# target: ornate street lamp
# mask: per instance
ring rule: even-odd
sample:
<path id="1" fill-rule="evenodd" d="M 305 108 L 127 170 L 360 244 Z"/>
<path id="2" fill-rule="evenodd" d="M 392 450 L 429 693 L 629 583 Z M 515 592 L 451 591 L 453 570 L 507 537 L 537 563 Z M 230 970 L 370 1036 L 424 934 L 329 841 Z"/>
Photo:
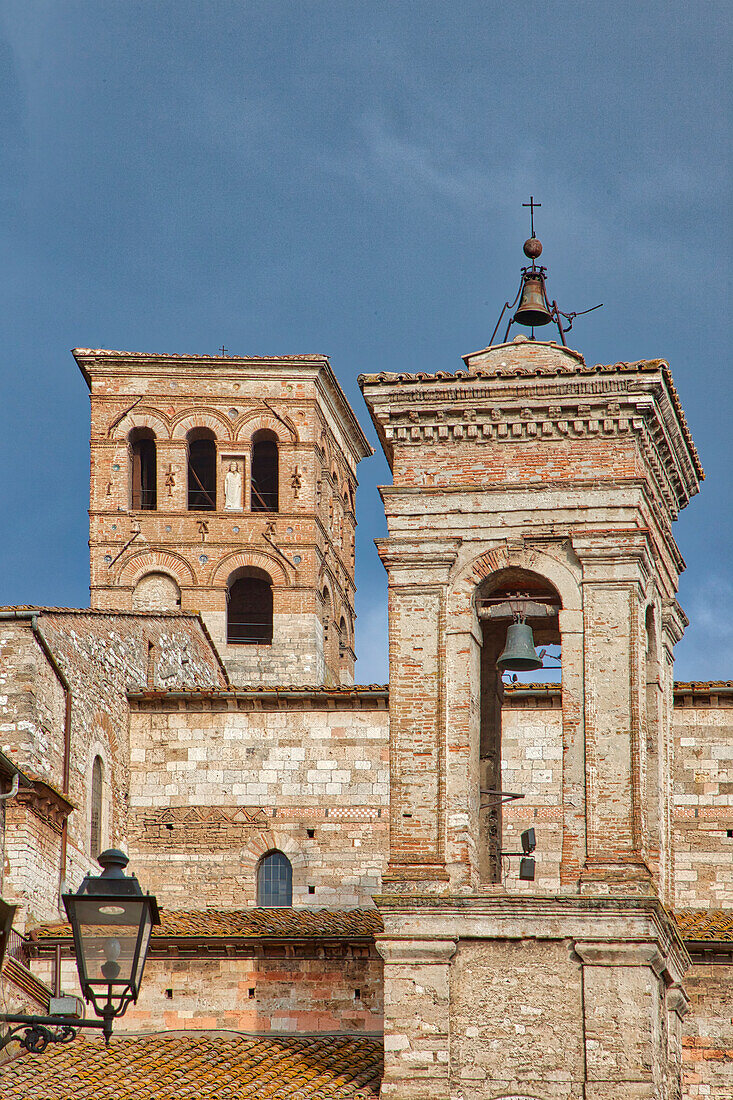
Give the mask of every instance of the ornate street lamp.
<path id="1" fill-rule="evenodd" d="M 137 1001 L 152 929 L 160 920 L 156 899 L 148 893 L 144 895 L 136 878 L 123 874 L 129 858 L 119 850 L 111 849 L 100 854 L 98 861 L 103 868 L 101 876 L 87 875 L 76 894 L 67 894 L 62 897 L 73 935 L 77 967 L 83 996 L 101 1019 L 88 1021 L 56 1016 L 41 1017 L 0 1014 L 0 1020 L 18 1024 L 0 1043 L 0 1050 L 15 1038 L 28 1050 L 39 1053 L 51 1042 L 67 1042 L 75 1038 L 77 1028 L 101 1028 L 107 1043 L 112 1033 L 113 1019 L 123 1015 L 130 1003 Z"/>

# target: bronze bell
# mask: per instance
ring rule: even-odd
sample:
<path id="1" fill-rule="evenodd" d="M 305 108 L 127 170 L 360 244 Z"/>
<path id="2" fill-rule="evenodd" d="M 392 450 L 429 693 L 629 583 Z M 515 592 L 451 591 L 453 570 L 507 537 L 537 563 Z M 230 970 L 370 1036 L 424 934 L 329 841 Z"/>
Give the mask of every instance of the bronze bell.
<path id="1" fill-rule="evenodd" d="M 497 667 L 501 672 L 508 671 L 529 671 L 538 669 L 543 667 L 543 663 L 536 653 L 534 646 L 533 633 L 531 627 L 525 623 L 513 623 L 508 627 L 506 640 L 504 649 L 497 661 Z"/>
<path id="2" fill-rule="evenodd" d="M 528 327 L 542 326 L 548 324 L 552 319 L 546 303 L 542 279 L 540 275 L 530 272 L 523 276 L 523 283 L 520 304 L 513 317 L 514 321 Z"/>

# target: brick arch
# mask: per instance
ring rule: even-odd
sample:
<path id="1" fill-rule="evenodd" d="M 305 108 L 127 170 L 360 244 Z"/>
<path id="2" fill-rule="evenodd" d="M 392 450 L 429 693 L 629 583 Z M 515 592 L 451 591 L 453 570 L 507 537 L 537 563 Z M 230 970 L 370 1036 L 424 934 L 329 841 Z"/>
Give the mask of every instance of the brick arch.
<path id="1" fill-rule="evenodd" d="M 124 441 L 133 428 L 150 428 L 155 434 L 157 439 L 170 439 L 170 422 L 168 417 L 158 410 L 143 406 L 138 406 L 133 410 L 127 413 L 111 432 L 111 439 Z"/>
<path id="2" fill-rule="evenodd" d="M 319 596 L 322 594 L 323 588 L 327 588 L 331 599 L 332 611 L 335 611 L 335 594 L 338 587 L 335 582 L 334 578 L 328 569 L 322 569 L 317 580 L 317 588 Z"/>
<path id="3" fill-rule="evenodd" d="M 306 857 L 296 840 L 288 834 L 276 830 L 268 829 L 258 831 L 240 853 L 240 864 L 245 875 L 250 874 L 253 884 L 259 860 L 268 852 L 274 850 L 282 851 L 290 861 L 294 872 L 306 866 Z"/>
<path id="4" fill-rule="evenodd" d="M 147 572 L 162 572 L 172 577 L 181 588 L 195 583 L 195 573 L 193 568 L 183 556 L 168 550 L 142 550 L 133 553 L 123 562 L 117 575 L 115 583 L 125 585 L 135 585 Z"/>
<path id="5" fill-rule="evenodd" d="M 264 429 L 272 431 L 281 442 L 283 435 L 283 429 L 287 428 L 291 438 L 289 442 L 296 443 L 300 442 L 296 427 L 289 417 L 283 417 L 283 422 L 273 416 L 251 411 L 243 414 L 235 423 L 233 431 L 234 438 L 241 442 L 249 442 L 256 431 Z"/>
<path id="6" fill-rule="evenodd" d="M 342 604 L 339 607 L 334 619 L 340 632 L 340 625 L 342 620 L 345 625 L 345 635 L 341 637 L 342 642 L 350 646 L 352 645 L 352 638 L 351 615 L 350 610 Z"/>
<path id="7" fill-rule="evenodd" d="M 285 586 L 290 585 L 291 579 L 283 565 L 276 556 L 265 551 L 255 550 L 231 552 L 212 568 L 208 583 L 212 586 L 226 582 L 229 575 L 239 568 L 252 567 L 264 570 L 271 576 L 273 583 Z"/>
<path id="8" fill-rule="evenodd" d="M 190 430 L 203 427 L 208 428 L 213 432 L 217 439 L 229 441 L 232 437 L 231 425 L 226 416 L 214 408 L 203 406 L 199 409 L 186 411 L 179 414 L 173 422 L 172 439 L 185 439 L 187 434 Z"/>
<path id="9" fill-rule="evenodd" d="M 332 450 L 331 443 L 326 430 L 322 429 L 319 435 L 318 445 L 324 457 L 325 462 L 330 465 L 332 458 Z"/>
<path id="10" fill-rule="evenodd" d="M 583 606 L 579 572 L 547 552 L 533 547 L 511 548 L 504 544 L 477 555 L 461 566 L 448 594 L 448 612 L 453 622 L 457 617 L 468 615 L 472 622 L 474 617 L 473 599 L 478 586 L 492 574 L 509 567 L 526 570 L 544 578 L 557 590 L 564 610 L 580 610 Z"/>

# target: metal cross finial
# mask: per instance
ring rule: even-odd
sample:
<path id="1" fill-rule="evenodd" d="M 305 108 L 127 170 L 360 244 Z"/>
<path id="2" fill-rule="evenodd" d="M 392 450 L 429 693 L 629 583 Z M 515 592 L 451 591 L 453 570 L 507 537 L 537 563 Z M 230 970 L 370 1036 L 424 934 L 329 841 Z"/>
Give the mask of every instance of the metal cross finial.
<path id="1" fill-rule="evenodd" d="M 523 207 L 529 207 L 531 211 L 531 237 L 535 237 L 534 228 L 534 224 L 533 220 L 534 208 L 541 208 L 541 203 L 535 203 L 533 197 L 534 196 L 530 196 L 530 203 L 522 203 Z"/>
<path id="2" fill-rule="evenodd" d="M 220 350 L 220 354 L 223 356 L 228 354 L 228 348 L 222 345 L 222 347 L 218 350 Z"/>

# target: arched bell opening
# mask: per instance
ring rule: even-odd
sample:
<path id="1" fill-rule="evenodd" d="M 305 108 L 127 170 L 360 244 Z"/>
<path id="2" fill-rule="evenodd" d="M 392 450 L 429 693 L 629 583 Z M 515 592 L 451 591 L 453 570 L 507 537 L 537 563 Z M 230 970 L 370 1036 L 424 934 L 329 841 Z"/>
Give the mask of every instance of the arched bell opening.
<path id="1" fill-rule="evenodd" d="M 279 461 L 277 436 L 271 430 L 263 429 L 254 434 L 252 441 L 251 464 L 251 508 L 252 512 L 265 511 L 277 512 L 279 508 Z"/>
<path id="2" fill-rule="evenodd" d="M 476 609 L 482 636 L 480 702 L 479 778 L 480 786 L 480 877 L 483 882 L 499 884 L 502 880 L 502 807 L 508 793 L 525 793 L 511 789 L 504 791 L 503 777 L 507 769 L 502 750 L 502 711 L 506 692 L 518 692 L 530 682 L 558 682 L 561 678 L 561 656 L 559 618 L 561 603 L 559 593 L 544 577 L 523 569 L 509 568 L 494 573 L 483 582 L 476 592 Z"/>
<path id="3" fill-rule="evenodd" d="M 216 438 L 210 429 L 202 427 L 190 430 L 186 437 L 188 448 L 187 479 L 187 506 L 189 511 L 203 511 L 216 510 Z"/>
<path id="4" fill-rule="evenodd" d="M 157 510 L 157 469 L 156 436 L 150 428 L 133 428 L 128 435 L 130 455 L 130 502 L 132 510 Z"/>

